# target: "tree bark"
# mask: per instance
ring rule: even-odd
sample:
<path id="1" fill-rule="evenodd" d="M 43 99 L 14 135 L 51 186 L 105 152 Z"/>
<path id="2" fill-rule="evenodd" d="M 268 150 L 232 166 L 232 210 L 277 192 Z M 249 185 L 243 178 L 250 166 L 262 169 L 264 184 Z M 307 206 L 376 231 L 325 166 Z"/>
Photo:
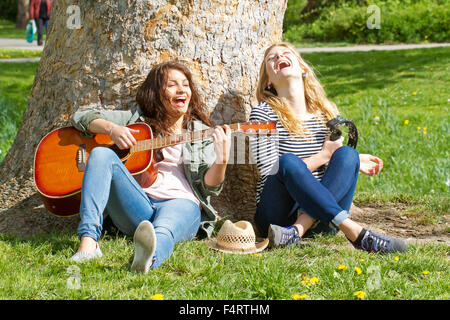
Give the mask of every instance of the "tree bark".
<path id="1" fill-rule="evenodd" d="M 165 60 L 179 58 L 186 62 L 193 74 L 201 94 L 211 111 L 211 116 L 215 124 L 240 122 L 246 120 L 252 106 L 256 104 L 255 96 L 256 84 L 263 51 L 270 43 L 281 40 L 283 18 L 287 0 L 155 0 L 151 1 L 113 0 L 77 2 L 72 0 L 53 1 L 49 33 L 28 102 L 28 107 L 13 145 L 0 168 L 0 232 L 30 234 L 77 224 L 78 217 L 64 219 L 51 216 L 43 207 L 36 192 L 33 179 L 33 160 L 35 149 L 44 135 L 55 128 L 67 125 L 70 115 L 78 109 L 87 107 L 121 109 L 131 108 L 136 105 L 135 99 L 136 91 L 153 65 Z M 257 176 L 255 166 L 250 164 L 229 164 L 224 192 L 214 202 L 221 215 L 237 219 L 244 218 L 252 222 L 255 208 L 254 192 Z M 76 10 L 69 9 L 72 4 L 79 8 L 79 29 L 76 23 Z"/>
<path id="2" fill-rule="evenodd" d="M 30 16 L 29 12 L 29 8 L 30 0 L 18 0 L 18 8 L 16 20 L 16 28 L 23 29 L 25 29 L 28 23 Z"/>

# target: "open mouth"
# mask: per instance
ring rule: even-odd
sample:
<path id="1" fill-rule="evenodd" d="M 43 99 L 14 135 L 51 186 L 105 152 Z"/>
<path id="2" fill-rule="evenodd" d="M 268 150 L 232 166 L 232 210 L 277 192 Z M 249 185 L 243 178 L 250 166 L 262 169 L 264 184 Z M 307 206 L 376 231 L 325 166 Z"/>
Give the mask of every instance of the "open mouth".
<path id="1" fill-rule="evenodd" d="M 282 69 L 287 68 L 291 66 L 290 62 L 285 60 L 280 61 L 277 65 L 276 71 L 277 69 L 277 71 L 281 71 Z"/>
<path id="2" fill-rule="evenodd" d="M 183 107 L 185 106 L 187 100 L 186 97 L 178 97 L 174 99 L 173 100 L 176 106 Z"/>

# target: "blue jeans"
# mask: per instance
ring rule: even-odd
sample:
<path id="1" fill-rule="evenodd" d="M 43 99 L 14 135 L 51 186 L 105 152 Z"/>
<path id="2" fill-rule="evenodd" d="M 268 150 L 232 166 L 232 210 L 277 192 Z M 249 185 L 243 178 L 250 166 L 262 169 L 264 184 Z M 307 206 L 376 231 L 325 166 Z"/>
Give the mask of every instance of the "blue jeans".
<path id="1" fill-rule="evenodd" d="M 157 240 L 156 245 L 155 260 L 151 268 L 156 268 L 172 254 L 175 243 L 193 238 L 196 234 L 200 225 L 201 214 L 199 206 L 191 200 L 185 199 L 153 200 L 145 193 L 114 152 L 107 148 L 99 147 L 93 149 L 89 156 L 82 184 L 80 214 L 81 220 L 78 227 L 78 237 L 88 236 L 98 241 L 102 233 L 103 219 L 103 211 L 106 209 L 116 227 L 126 235 L 133 235 L 140 222 L 147 220 L 151 222 L 155 230 Z"/>
<path id="2" fill-rule="evenodd" d="M 279 168 L 277 174 L 268 176 L 263 189 L 254 219 L 257 226 L 262 236 L 267 236 L 269 225 L 274 224 L 282 226 L 289 226 L 296 222 L 297 216 L 297 210 L 300 209 L 314 219 L 320 221 L 318 228 L 330 232 L 337 232 L 337 227 L 349 216 L 349 212 L 357 182 L 359 171 L 359 155 L 355 149 L 347 146 L 343 146 L 335 151 L 320 182 L 315 178 L 301 159 L 292 154 L 284 154 L 279 159 Z"/>

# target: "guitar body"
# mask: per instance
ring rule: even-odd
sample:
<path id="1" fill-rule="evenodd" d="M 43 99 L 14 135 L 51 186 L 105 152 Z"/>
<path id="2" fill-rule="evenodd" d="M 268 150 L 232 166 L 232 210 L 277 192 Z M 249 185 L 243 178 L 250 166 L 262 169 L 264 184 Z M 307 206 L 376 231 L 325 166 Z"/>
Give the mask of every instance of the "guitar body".
<path id="1" fill-rule="evenodd" d="M 51 132 L 42 139 L 36 150 L 34 161 L 34 180 L 45 207 L 52 213 L 58 216 L 66 217 L 78 214 L 81 200 L 81 187 L 86 163 L 90 153 L 95 147 L 107 147 L 113 149 L 129 171 L 142 186 L 150 186 L 156 178 L 154 167 L 152 150 L 147 150 L 131 153 L 127 150 L 120 150 L 107 134 L 98 134 L 91 138 L 82 136 L 80 131 L 73 127 L 64 127 Z M 146 123 L 138 123 L 127 126 L 140 132 L 133 134 L 136 140 L 153 139 L 151 128 Z"/>
<path id="2" fill-rule="evenodd" d="M 128 170 L 142 187 L 150 187 L 156 179 L 158 173 L 153 155 L 153 150 L 177 144 L 210 138 L 215 128 L 194 132 L 189 132 L 179 135 L 153 138 L 152 129 L 146 123 L 136 123 L 126 127 L 140 131 L 133 134 L 137 142 L 131 149 L 121 150 L 115 145 L 108 135 L 98 134 L 91 138 L 82 136 L 80 131 L 73 127 L 66 127 L 54 130 L 45 136 L 37 147 L 34 160 L 34 180 L 42 200 L 48 211 L 57 216 L 66 217 L 78 214 L 80 206 L 82 182 L 88 158 L 92 150 L 97 147 L 104 147 L 111 148 L 118 156 Z M 251 122 L 231 124 L 232 132 L 269 135 L 276 132 L 276 122 L 271 120 L 266 122 Z"/>

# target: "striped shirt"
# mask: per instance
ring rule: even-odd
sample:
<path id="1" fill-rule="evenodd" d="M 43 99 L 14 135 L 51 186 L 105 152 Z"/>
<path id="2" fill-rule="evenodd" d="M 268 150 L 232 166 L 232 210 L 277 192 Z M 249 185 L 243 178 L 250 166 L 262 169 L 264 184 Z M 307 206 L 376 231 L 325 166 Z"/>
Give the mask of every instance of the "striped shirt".
<path id="1" fill-rule="evenodd" d="M 253 159 L 256 162 L 260 175 L 256 188 L 256 202 L 258 203 L 265 183 L 268 175 L 272 175 L 278 173 L 278 161 L 280 156 L 287 153 L 291 153 L 302 159 L 310 157 L 321 150 L 325 139 L 329 132 L 325 124 L 326 120 L 325 115 L 315 115 L 311 114 L 305 115 L 302 119 L 306 133 L 305 137 L 300 137 L 294 138 L 290 136 L 288 131 L 281 123 L 278 117 L 271 107 L 266 102 L 261 102 L 259 105 L 253 108 L 250 114 L 249 121 L 276 121 L 278 135 L 253 137 L 250 139 L 250 143 Z M 320 181 L 325 171 L 325 166 L 322 166 L 314 171 L 313 175 Z"/>

